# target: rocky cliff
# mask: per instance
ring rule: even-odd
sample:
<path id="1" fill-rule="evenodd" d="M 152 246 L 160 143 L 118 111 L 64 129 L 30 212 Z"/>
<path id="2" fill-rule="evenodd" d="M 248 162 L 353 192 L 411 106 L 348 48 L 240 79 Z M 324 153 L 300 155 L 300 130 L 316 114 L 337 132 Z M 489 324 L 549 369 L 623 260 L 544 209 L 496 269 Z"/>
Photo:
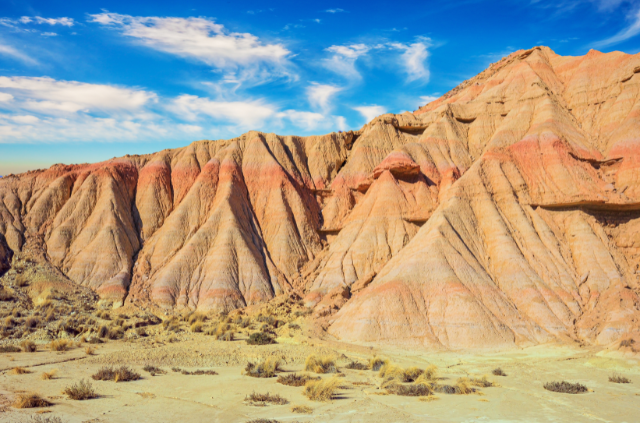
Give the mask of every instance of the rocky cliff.
<path id="1" fill-rule="evenodd" d="M 7 268 L 12 252 L 37 251 L 76 283 L 93 288 L 106 302 L 152 302 L 163 307 L 226 311 L 269 300 L 280 293 L 295 291 L 302 295 L 334 337 L 348 341 L 449 348 L 510 346 L 559 340 L 607 344 L 640 327 L 640 55 L 591 52 L 581 57 L 561 57 L 546 47 L 515 52 L 437 100 L 412 113 L 379 116 L 358 131 L 308 137 L 281 136 L 252 132 L 231 140 L 196 142 L 186 147 L 144 156 L 128 156 L 92 165 L 59 166 L 0 179 L 0 271 Z"/>

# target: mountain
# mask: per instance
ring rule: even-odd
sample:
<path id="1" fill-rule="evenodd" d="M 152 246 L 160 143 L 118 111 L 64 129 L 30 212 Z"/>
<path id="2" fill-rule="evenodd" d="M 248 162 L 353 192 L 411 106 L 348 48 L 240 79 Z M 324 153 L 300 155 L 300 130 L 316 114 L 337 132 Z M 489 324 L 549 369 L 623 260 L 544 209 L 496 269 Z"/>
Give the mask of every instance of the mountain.
<path id="1" fill-rule="evenodd" d="M 251 132 L 230 140 L 196 142 L 186 147 L 142 156 L 127 156 L 96 164 L 54 165 L 50 169 L 6 176 L 0 180 L 0 271 L 9 267 L 11 254 L 35 254 L 57 267 L 72 281 L 93 288 L 105 302 L 155 303 L 161 307 L 224 311 L 264 302 L 280 294 L 298 292 L 332 336 L 344 341 L 439 348 L 507 347 L 556 341 L 608 344 L 640 327 L 640 55 L 591 51 L 583 57 L 561 57 L 545 46 L 513 53 L 435 101 L 412 113 L 376 117 L 360 130 L 307 137 L 283 136 Z"/>

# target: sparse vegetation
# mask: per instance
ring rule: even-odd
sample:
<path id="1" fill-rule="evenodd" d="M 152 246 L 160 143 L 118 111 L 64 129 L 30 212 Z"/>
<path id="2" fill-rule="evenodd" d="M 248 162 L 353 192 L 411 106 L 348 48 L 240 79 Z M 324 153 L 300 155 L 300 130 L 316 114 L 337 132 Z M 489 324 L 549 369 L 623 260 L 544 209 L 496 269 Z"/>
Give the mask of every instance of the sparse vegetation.
<path id="1" fill-rule="evenodd" d="M 312 354 L 306 358 L 305 363 L 305 371 L 309 371 L 314 372 L 320 374 L 333 373 L 337 373 L 337 367 L 335 361 L 335 357 L 328 355 L 320 355 Z"/>
<path id="2" fill-rule="evenodd" d="M 255 377 L 260 378 L 266 378 L 275 377 L 277 372 L 280 370 L 280 360 L 273 357 L 268 357 L 259 363 L 249 362 L 246 366 L 244 372 L 247 376 Z"/>
<path id="3" fill-rule="evenodd" d="M 268 393 L 264 394 L 258 394 L 254 392 L 250 396 L 245 397 L 245 401 L 257 404 L 263 405 L 270 404 L 281 405 L 288 404 L 289 401 L 282 397 L 278 394 L 272 395 Z"/>
<path id="4" fill-rule="evenodd" d="M 83 379 L 81 381 L 75 384 L 65 388 L 62 392 L 63 394 L 67 395 L 69 399 L 78 400 L 84 400 L 96 398 L 98 397 L 97 393 L 94 390 L 90 382 Z"/>
<path id="5" fill-rule="evenodd" d="M 94 380 L 122 382 L 128 381 L 132 381 L 141 379 L 140 375 L 126 366 L 122 366 L 118 368 L 108 367 L 103 367 L 95 374 L 91 376 Z"/>
<path id="6" fill-rule="evenodd" d="M 335 376 L 329 379 L 311 381 L 307 382 L 304 389 L 303 394 L 311 400 L 316 401 L 328 401 L 334 398 L 335 395 L 341 384 L 340 379 Z"/>
<path id="7" fill-rule="evenodd" d="M 53 404 L 35 393 L 21 393 L 17 395 L 16 399 L 13 404 L 13 407 L 21 409 L 30 408 L 34 408 L 47 407 Z"/>
<path id="8" fill-rule="evenodd" d="M 23 367 L 17 366 L 10 371 L 11 374 L 15 375 L 28 374 L 32 372 Z"/>
<path id="9" fill-rule="evenodd" d="M 21 348 L 18 347 L 14 345 L 2 345 L 4 346 L 0 346 L 0 353 L 12 353 L 21 352 Z"/>
<path id="10" fill-rule="evenodd" d="M 620 342 L 620 347 L 633 347 L 633 345 L 635 342 L 635 340 L 631 338 L 629 339 L 627 339 Z"/>
<path id="11" fill-rule="evenodd" d="M 32 341 L 28 340 L 23 340 L 20 345 L 23 352 L 36 352 L 37 348 L 36 344 Z"/>
<path id="12" fill-rule="evenodd" d="M 608 382 L 619 383 L 627 384 L 632 382 L 627 378 L 621 375 L 614 373 L 614 374 L 609 376 L 608 380 L 610 381 Z"/>
<path id="13" fill-rule="evenodd" d="M 280 375 L 277 380 L 278 383 L 289 386 L 294 386 L 296 387 L 305 386 L 306 383 L 311 380 L 319 380 L 321 377 L 313 377 L 308 375 L 292 373 L 284 375 Z"/>
<path id="14" fill-rule="evenodd" d="M 401 396 L 428 396 L 433 394 L 433 391 L 430 385 L 424 383 L 408 384 L 403 384 L 393 379 L 382 385 L 382 388 L 387 390 L 390 393 Z"/>
<path id="15" fill-rule="evenodd" d="M 50 343 L 49 347 L 51 351 L 63 352 L 68 350 L 72 348 L 73 346 L 73 341 L 72 341 L 65 339 L 58 339 L 60 340 L 55 340 Z"/>
<path id="16" fill-rule="evenodd" d="M 33 417 L 32 415 L 30 422 L 33 423 L 63 423 L 61 418 L 60 418 L 56 416 L 50 416 L 34 415 Z"/>
<path id="17" fill-rule="evenodd" d="M 198 321 L 195 321 L 191 326 L 191 332 L 196 333 L 201 333 L 203 330 L 203 326 L 202 322 Z"/>
<path id="18" fill-rule="evenodd" d="M 291 411 L 295 413 L 306 414 L 311 414 L 313 413 L 313 409 L 307 406 L 303 405 L 296 405 L 291 407 Z"/>
<path id="19" fill-rule="evenodd" d="M 95 355 L 95 348 L 89 346 L 85 348 L 85 354 L 88 355 Z"/>
<path id="20" fill-rule="evenodd" d="M 348 363 L 345 367 L 346 369 L 355 370 L 368 370 L 369 368 L 370 367 L 366 364 L 358 362 L 352 360 L 352 361 Z"/>
<path id="21" fill-rule="evenodd" d="M 492 371 L 492 374 L 498 376 L 507 376 L 507 374 L 499 367 Z"/>
<path id="22" fill-rule="evenodd" d="M 379 357 L 374 357 L 370 359 L 369 365 L 369 369 L 373 371 L 379 371 L 382 367 L 384 365 L 388 362 L 388 359 L 386 359 Z"/>
<path id="23" fill-rule="evenodd" d="M 486 375 L 481 378 L 471 378 L 470 381 L 471 385 L 479 387 L 491 387 L 496 386 L 494 382 L 488 380 Z"/>
<path id="24" fill-rule="evenodd" d="M 218 373 L 212 370 L 197 370 L 193 371 L 181 370 L 180 373 L 184 375 L 218 375 Z"/>
<path id="25" fill-rule="evenodd" d="M 544 389 L 555 392 L 572 394 L 576 394 L 588 392 L 588 388 L 580 383 L 572 383 L 565 381 L 560 382 L 549 382 L 544 384 Z"/>
<path id="26" fill-rule="evenodd" d="M 41 375 L 41 379 L 44 380 L 49 380 L 54 379 L 56 374 L 57 374 L 57 369 L 55 369 L 48 372 L 43 372 Z"/>
<path id="27" fill-rule="evenodd" d="M 158 374 L 166 374 L 166 371 L 158 367 L 151 365 L 145 365 L 143 368 L 143 370 L 149 373 L 153 376 L 157 375 Z"/>
<path id="28" fill-rule="evenodd" d="M 250 335 L 246 342 L 250 345 L 266 345 L 275 343 L 274 337 L 270 334 L 266 332 L 255 332 Z"/>

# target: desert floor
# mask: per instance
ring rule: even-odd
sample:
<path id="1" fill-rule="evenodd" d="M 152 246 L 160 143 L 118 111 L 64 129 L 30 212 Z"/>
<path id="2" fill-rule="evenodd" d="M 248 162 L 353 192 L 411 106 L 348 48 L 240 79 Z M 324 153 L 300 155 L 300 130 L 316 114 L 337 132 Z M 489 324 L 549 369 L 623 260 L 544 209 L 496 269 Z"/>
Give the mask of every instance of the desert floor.
<path id="1" fill-rule="evenodd" d="M 471 422 L 480 421 L 503 422 L 640 422 L 640 366 L 637 358 L 587 348 L 560 346 L 540 346 L 505 352 L 470 353 L 452 352 L 422 352 L 406 350 L 379 349 L 307 340 L 293 340 L 265 346 L 249 346 L 242 340 L 230 342 L 218 341 L 203 335 L 189 334 L 178 342 L 170 343 L 149 340 L 134 343 L 117 341 L 97 346 L 96 355 L 87 356 L 82 346 L 63 353 L 46 350 L 43 344 L 35 353 L 9 353 L 0 355 L 0 422 L 29 422 L 40 411 L 39 417 L 58 417 L 65 422 L 246 422 L 261 418 L 285 422 Z M 343 370 L 342 366 L 350 359 L 368 360 L 373 354 L 383 355 L 402 367 L 436 365 L 444 383 L 454 383 L 457 378 L 487 375 L 500 387 L 481 388 L 479 393 L 467 395 L 436 394 L 431 401 L 386 394 L 379 386 L 382 381 L 374 371 Z M 281 357 L 285 371 L 302 371 L 305 357 L 312 352 L 334 354 L 345 377 L 339 397 L 329 402 L 314 402 L 301 395 L 304 388 L 286 386 L 276 383 L 276 378 L 258 379 L 243 375 L 242 371 L 247 361 L 270 356 Z M 127 382 L 91 381 L 100 398 L 82 401 L 69 400 L 61 392 L 63 388 L 83 378 L 87 379 L 105 364 L 127 364 L 144 376 L 142 380 Z M 55 404 L 44 409 L 16 409 L 11 406 L 16 392 L 38 392 Z M 575 395 L 550 392 L 543 389 L 543 383 L 557 380 L 579 382 L 587 386 L 591 392 Z M 244 397 L 254 391 L 258 393 L 278 393 L 290 402 L 285 405 L 256 406 L 247 403 Z M 175 365 L 187 370 L 214 369 L 219 375 L 185 375 L 171 371 Z M 143 364 L 154 364 L 166 370 L 167 374 L 152 376 L 142 370 Z M 622 374 L 632 380 L 630 384 L 610 383 L 607 377 L 614 373 Z M 306 405 L 312 408 L 312 414 L 298 414 L 291 411 L 292 405 Z M 56 379 L 42 381 L 41 373 L 57 369 Z M 16 375 L 9 371 L 16 366 L 26 367 L 32 373 Z M 507 377 L 493 376 L 490 371 L 499 366 L 506 372 Z"/>

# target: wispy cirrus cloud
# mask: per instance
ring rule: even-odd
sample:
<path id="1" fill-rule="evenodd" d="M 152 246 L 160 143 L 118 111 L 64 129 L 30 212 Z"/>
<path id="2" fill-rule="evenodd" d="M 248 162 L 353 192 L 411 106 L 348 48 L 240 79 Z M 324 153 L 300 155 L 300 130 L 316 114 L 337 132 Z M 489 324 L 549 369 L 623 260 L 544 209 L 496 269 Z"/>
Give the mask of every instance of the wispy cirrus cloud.
<path id="1" fill-rule="evenodd" d="M 382 106 L 378 105 L 371 105 L 367 106 L 353 107 L 357 111 L 366 119 L 366 123 L 370 121 L 376 117 L 383 114 L 387 112 L 386 108 Z"/>
<path id="2" fill-rule="evenodd" d="M 336 14 L 337 13 L 347 13 L 347 11 L 341 8 L 333 8 L 325 10 L 326 13 Z"/>
<path id="3" fill-rule="evenodd" d="M 324 113 L 330 112 L 331 107 L 330 100 L 344 88 L 328 84 L 320 84 L 313 82 L 306 90 L 309 103 L 315 110 L 320 110 Z"/>
<path id="4" fill-rule="evenodd" d="M 361 44 L 355 44 L 339 46 L 337 45 L 331 46 L 325 49 L 328 52 L 332 53 L 330 57 L 323 60 L 323 65 L 331 71 L 350 79 L 360 79 L 361 75 L 356 68 L 355 64 L 359 57 L 366 55 L 371 49 L 371 47 L 365 44 L 359 43 Z"/>
<path id="5" fill-rule="evenodd" d="M 405 52 L 400 56 L 407 76 L 407 81 L 411 82 L 419 80 L 423 83 L 428 83 L 430 76 L 430 72 L 427 65 L 427 60 L 429 56 L 429 52 L 428 48 L 432 45 L 430 39 L 425 37 L 418 37 L 416 41 L 410 44 L 392 43 L 391 45 L 396 48 Z"/>
<path id="6" fill-rule="evenodd" d="M 640 34 L 640 7 L 638 7 L 630 13 L 627 18 L 629 23 L 621 30 L 616 34 L 608 38 L 596 42 L 591 45 L 594 48 L 601 48 L 615 45 L 630 39 Z"/>
<path id="7" fill-rule="evenodd" d="M 31 65 L 37 65 L 39 62 L 21 51 L 7 44 L 0 40 L 0 55 L 7 56 Z"/>
<path id="8" fill-rule="evenodd" d="M 0 18 L 0 25 L 11 27 L 15 27 L 20 24 L 47 24 L 52 26 L 57 25 L 72 27 L 75 23 L 74 19 L 66 17 L 56 18 L 46 18 L 39 16 L 23 16 L 18 19 L 4 18 Z"/>

